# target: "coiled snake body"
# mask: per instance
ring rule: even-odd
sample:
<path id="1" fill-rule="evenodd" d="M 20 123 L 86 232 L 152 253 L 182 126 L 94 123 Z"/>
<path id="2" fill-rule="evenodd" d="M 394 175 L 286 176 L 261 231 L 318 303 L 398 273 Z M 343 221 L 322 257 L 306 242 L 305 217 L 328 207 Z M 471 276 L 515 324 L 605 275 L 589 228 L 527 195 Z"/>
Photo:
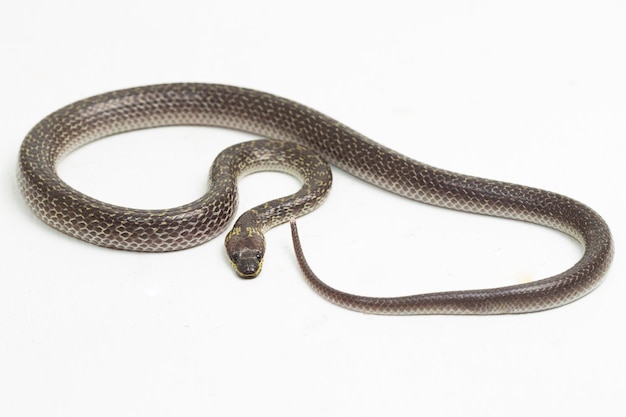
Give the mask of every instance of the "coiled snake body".
<path id="1" fill-rule="evenodd" d="M 297 103 L 262 92 L 229 86 L 206 84 L 165 84 L 115 91 L 76 102 L 46 117 L 25 138 L 20 151 L 18 177 L 21 191 L 33 211 L 47 223 L 70 235 L 102 246 L 141 251 L 165 251 L 182 249 L 203 243 L 221 233 L 228 225 L 236 209 L 236 177 L 248 171 L 269 168 L 295 173 L 303 179 L 304 187 L 295 196 L 266 203 L 244 214 L 227 237 L 226 245 L 233 264 L 241 276 L 255 276 L 262 263 L 264 244 L 262 234 L 266 229 L 312 210 L 324 199 L 332 178 L 323 159 L 358 177 L 382 188 L 417 201 L 453 209 L 532 222 L 559 230 L 576 238 L 584 247 L 583 257 L 567 271 L 554 276 L 525 284 L 488 289 L 446 292 L 387 298 L 363 297 L 334 290 L 316 277 L 304 259 L 294 220 L 292 230 L 297 258 L 311 287 L 328 300 L 354 310 L 380 314 L 493 314 L 531 312 L 556 307 L 578 299 L 597 287 L 612 260 L 613 246 L 610 231 L 601 217 L 588 207 L 567 197 L 543 190 L 449 172 L 421 163 L 382 146 L 323 114 Z M 60 158 L 80 146 L 97 139 L 131 130 L 170 125 L 217 126 L 245 131 L 272 139 L 226 150 L 212 167 L 209 191 L 199 200 L 181 207 L 165 210 L 135 210 L 111 205 L 86 196 L 70 187 L 57 176 L 55 165 Z M 257 263 L 237 265 L 241 257 L 256 258 Z M 237 240 L 232 237 L 251 237 L 253 241 Z"/>

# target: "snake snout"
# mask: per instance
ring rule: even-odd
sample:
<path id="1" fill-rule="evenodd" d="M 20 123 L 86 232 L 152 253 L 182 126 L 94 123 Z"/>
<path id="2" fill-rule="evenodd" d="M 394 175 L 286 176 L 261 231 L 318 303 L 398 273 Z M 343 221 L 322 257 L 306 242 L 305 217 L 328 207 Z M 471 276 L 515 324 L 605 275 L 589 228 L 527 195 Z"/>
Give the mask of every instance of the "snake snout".
<path id="1" fill-rule="evenodd" d="M 252 278 L 256 277 L 260 273 L 262 265 L 262 259 L 253 254 L 245 254 L 245 256 L 240 256 L 239 260 L 232 263 L 235 267 L 236 272 L 243 278 Z"/>
<path id="2" fill-rule="evenodd" d="M 240 277 L 248 279 L 257 277 L 261 271 L 263 262 L 263 253 L 259 250 L 253 250 L 246 248 L 229 253 L 229 257 L 232 265 L 235 270 Z"/>

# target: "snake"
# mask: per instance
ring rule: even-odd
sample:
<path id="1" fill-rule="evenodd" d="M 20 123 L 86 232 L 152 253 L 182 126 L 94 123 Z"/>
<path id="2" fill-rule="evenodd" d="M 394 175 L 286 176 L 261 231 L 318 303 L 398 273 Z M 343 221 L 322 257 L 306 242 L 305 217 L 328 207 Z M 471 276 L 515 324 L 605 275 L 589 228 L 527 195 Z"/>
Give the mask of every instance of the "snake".
<path id="1" fill-rule="evenodd" d="M 261 91 L 226 85 L 198 83 L 175 83 L 135 87 L 104 93 L 72 103 L 50 114 L 33 127 L 22 142 L 18 160 L 18 186 L 27 204 L 44 222 L 66 234 L 99 246 L 132 251 L 162 252 L 186 249 L 207 242 L 227 229 L 237 210 L 237 178 L 252 172 L 268 169 L 289 172 L 302 180 L 302 188 L 293 195 L 270 201 L 242 214 L 226 236 L 225 243 L 228 256 L 236 272 L 245 278 L 258 276 L 265 254 L 264 233 L 270 228 L 289 221 L 297 260 L 310 287 L 325 299 L 342 307 L 366 313 L 394 315 L 440 314 L 479 315 L 525 313 L 551 309 L 578 300 L 600 285 L 612 261 L 614 246 L 609 227 L 600 215 L 586 205 L 563 195 L 536 188 L 456 173 L 422 163 L 370 139 L 330 117 L 297 102 Z M 579 242 L 584 247 L 580 259 L 566 271 L 534 281 L 492 288 L 437 292 L 393 297 L 372 297 L 343 292 L 328 285 L 315 274 L 305 259 L 295 220 L 319 206 L 327 196 L 333 179 L 328 163 L 382 189 L 419 202 L 450 209 L 534 223 L 565 233 Z M 136 209 L 109 204 L 83 194 L 63 181 L 57 173 L 57 165 L 64 156 L 87 143 L 110 136 L 139 129 L 182 125 L 217 127 L 238 130 L 264 138 L 229 148 L 221 153 L 212 166 L 206 194 L 191 203 L 171 209 Z M 371 228 L 376 220 L 371 218 L 364 226 Z M 393 207 L 383 215 L 393 216 Z"/>

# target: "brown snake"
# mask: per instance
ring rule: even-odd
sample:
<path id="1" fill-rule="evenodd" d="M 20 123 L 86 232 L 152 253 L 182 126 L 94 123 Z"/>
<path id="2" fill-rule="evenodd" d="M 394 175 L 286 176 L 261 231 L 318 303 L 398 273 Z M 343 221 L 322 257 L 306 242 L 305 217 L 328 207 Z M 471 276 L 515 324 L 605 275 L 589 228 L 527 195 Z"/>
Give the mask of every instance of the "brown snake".
<path id="1" fill-rule="evenodd" d="M 347 308 L 377 314 L 493 314 L 529 312 L 553 308 L 573 301 L 587 294 L 599 285 L 612 260 L 613 244 L 608 226 L 597 213 L 579 202 L 558 194 L 533 188 L 454 173 L 424 164 L 386 148 L 321 113 L 289 100 L 261 92 L 229 86 L 206 84 L 165 84 L 115 91 L 76 102 L 46 117 L 27 135 L 20 149 L 18 178 L 21 191 L 29 205 L 42 220 L 65 233 L 101 246 L 140 251 L 167 251 L 188 248 L 208 241 L 226 229 L 237 207 L 236 177 L 249 171 L 270 168 L 295 173 L 304 180 L 303 188 L 291 198 L 275 200 L 245 213 L 228 235 L 226 244 L 232 263 L 242 276 L 255 276 L 261 266 L 264 253 L 263 231 L 311 210 L 319 204 L 330 186 L 330 174 L 322 158 L 353 175 L 389 191 L 417 201 L 452 209 L 531 222 L 559 230 L 577 239 L 584 247 L 583 257 L 568 270 L 557 275 L 529 283 L 490 289 L 444 292 L 387 298 L 363 297 L 338 291 L 321 282 L 306 265 L 293 220 L 292 229 L 297 257 L 311 287 L 328 300 Z M 164 210 L 137 210 L 111 205 L 84 195 L 63 182 L 56 173 L 56 164 L 64 155 L 89 142 L 115 134 L 139 129 L 173 125 L 195 125 L 231 128 L 274 139 L 261 145 L 242 145 L 247 156 L 237 157 L 239 151 L 227 150 L 223 159 L 212 167 L 209 191 L 200 199 L 181 207 Z M 238 268 L 237 263 L 241 257 L 256 258 L 256 263 Z M 284 146 L 279 141 L 292 142 L 291 150 L 272 152 Z M 232 241 L 232 236 L 253 239 Z"/>

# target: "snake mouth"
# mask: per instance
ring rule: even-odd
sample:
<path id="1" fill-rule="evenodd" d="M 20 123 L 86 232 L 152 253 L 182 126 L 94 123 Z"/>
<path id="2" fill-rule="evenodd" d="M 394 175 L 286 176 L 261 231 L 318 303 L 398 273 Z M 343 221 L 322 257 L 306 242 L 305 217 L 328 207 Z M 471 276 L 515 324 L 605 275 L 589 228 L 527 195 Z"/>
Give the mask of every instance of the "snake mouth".
<path id="1" fill-rule="evenodd" d="M 241 278 L 248 279 L 256 278 L 260 274 L 262 267 L 263 262 L 263 258 L 259 259 L 256 257 L 252 258 L 241 258 L 236 262 L 231 259 L 231 263 L 236 272 Z"/>

